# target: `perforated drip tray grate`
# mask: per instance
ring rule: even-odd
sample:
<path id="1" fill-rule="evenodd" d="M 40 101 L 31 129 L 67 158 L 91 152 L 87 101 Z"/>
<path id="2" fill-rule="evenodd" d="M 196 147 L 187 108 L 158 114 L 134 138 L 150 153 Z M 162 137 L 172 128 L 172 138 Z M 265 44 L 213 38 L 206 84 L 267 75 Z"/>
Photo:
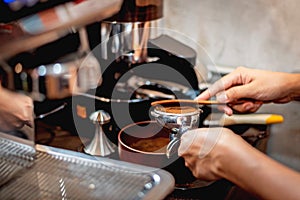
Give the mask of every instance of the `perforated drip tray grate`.
<path id="1" fill-rule="evenodd" d="M 6 176 L 6 182 L 3 181 L 0 190 L 0 199 L 83 199 L 119 199 L 162 199 L 168 195 L 174 188 L 174 178 L 167 172 L 160 169 L 151 168 L 111 159 L 105 158 L 95 158 L 84 154 L 41 145 L 35 145 L 36 152 L 33 157 L 23 156 L 24 153 L 32 152 L 16 142 L 0 138 L 0 143 L 1 151 L 4 146 L 7 149 L 5 158 L 1 157 L 0 167 L 2 168 L 0 174 L 2 181 Z M 11 167 L 17 170 L 7 170 Z M 7 154 L 12 151 L 11 157 Z"/>

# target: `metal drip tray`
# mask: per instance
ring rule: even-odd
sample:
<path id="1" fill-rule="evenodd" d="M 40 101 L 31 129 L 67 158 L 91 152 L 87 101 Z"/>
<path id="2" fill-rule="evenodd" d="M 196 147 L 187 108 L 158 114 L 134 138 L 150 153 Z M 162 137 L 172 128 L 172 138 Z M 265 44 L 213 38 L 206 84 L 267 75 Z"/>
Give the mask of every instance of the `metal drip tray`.
<path id="1" fill-rule="evenodd" d="M 0 146 L 2 151 L 4 145 L 7 150 L 5 158 L 1 157 L 0 164 L 1 170 L 0 175 L 1 180 L 7 180 L 1 182 L 0 191 L 0 199 L 98 199 L 112 200 L 118 199 L 163 199 L 174 189 L 174 179 L 169 173 L 161 169 L 151 168 L 120 161 L 107 158 L 95 158 L 81 153 L 40 145 L 35 146 L 36 152 L 33 157 L 20 155 L 26 154 L 33 155 L 28 145 L 21 145 L 17 142 L 2 138 L 0 138 Z M 11 156 L 7 155 L 11 151 Z"/>

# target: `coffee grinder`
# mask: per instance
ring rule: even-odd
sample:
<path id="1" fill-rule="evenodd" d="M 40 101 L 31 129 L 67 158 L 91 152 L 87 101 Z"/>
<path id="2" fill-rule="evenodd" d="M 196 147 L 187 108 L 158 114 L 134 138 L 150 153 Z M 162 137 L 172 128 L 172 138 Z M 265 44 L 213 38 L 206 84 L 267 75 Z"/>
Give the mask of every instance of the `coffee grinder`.
<path id="1" fill-rule="evenodd" d="M 89 123 L 88 116 L 93 112 L 97 110 L 104 110 L 108 112 L 112 118 L 107 131 L 113 133 L 108 135 L 113 142 L 117 143 L 117 133 L 123 127 L 133 122 L 137 122 L 151 119 L 149 112 L 151 102 L 155 100 L 164 99 L 186 98 L 193 99 L 199 92 L 198 84 L 199 82 L 195 71 L 196 57 L 196 51 L 190 47 L 174 38 L 163 29 L 163 0 L 149 0 L 145 1 L 137 0 L 126 0 L 123 3 L 119 12 L 113 16 L 102 21 L 98 24 L 89 29 L 89 34 L 90 45 L 94 56 L 98 58 L 101 67 L 102 75 L 102 82 L 100 86 L 83 94 L 77 95 L 73 100 L 73 113 L 76 129 L 79 135 L 94 127 Z"/>

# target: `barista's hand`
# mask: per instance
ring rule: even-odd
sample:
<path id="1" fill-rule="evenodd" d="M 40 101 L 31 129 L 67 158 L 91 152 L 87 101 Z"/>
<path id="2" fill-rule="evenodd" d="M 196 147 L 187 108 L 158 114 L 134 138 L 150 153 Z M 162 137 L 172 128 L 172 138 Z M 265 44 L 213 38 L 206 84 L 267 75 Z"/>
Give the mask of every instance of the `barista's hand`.
<path id="1" fill-rule="evenodd" d="M 238 67 L 235 71 L 221 78 L 205 91 L 199 95 L 196 99 L 206 100 L 216 95 L 218 101 L 230 104 L 230 108 L 226 106 L 222 108 L 227 114 L 232 115 L 232 109 L 242 112 L 254 112 L 259 109 L 263 102 L 285 103 L 293 100 L 300 96 L 300 74 L 292 74 L 280 72 L 275 72 L 263 70 L 244 68 L 246 67 Z M 244 103 L 236 103 L 242 101 Z"/>
<path id="2" fill-rule="evenodd" d="M 300 179 L 300 173 L 289 168 L 277 162 L 266 155 L 249 144 L 238 135 L 234 134 L 231 130 L 224 128 L 203 128 L 188 131 L 182 135 L 178 154 L 184 158 L 186 166 L 192 171 L 194 176 L 203 180 L 215 180 L 223 178 L 228 180 L 247 191 L 259 197 L 259 199 L 270 199 L 274 200 L 289 199 L 300 199 L 300 193 L 299 189 Z"/>
<path id="3" fill-rule="evenodd" d="M 33 102 L 31 98 L 27 96 L 13 92 L 10 91 L 0 86 L 0 131 L 4 131 L 6 132 L 11 131 L 22 128 L 25 124 L 31 127 L 33 126 Z"/>
<path id="4" fill-rule="evenodd" d="M 181 138 L 181 143 L 178 152 L 179 156 L 182 156 L 185 160 L 185 165 L 192 171 L 194 176 L 201 179 L 210 181 L 215 180 L 222 178 L 219 171 L 221 166 L 219 166 L 222 156 L 226 156 L 224 154 L 228 145 L 232 148 L 239 148 L 233 144 L 234 140 L 229 138 L 234 138 L 238 141 L 243 139 L 236 135 L 230 130 L 225 128 L 201 128 L 197 129 L 190 130 L 183 134 Z"/>

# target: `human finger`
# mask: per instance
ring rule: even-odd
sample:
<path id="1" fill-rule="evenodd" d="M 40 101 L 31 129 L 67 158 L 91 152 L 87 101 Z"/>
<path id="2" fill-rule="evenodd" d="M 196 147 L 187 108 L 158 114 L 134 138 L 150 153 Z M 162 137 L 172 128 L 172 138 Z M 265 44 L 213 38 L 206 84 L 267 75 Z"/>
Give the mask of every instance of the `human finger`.
<path id="1" fill-rule="evenodd" d="M 230 104 L 231 108 L 236 111 L 238 112 L 245 113 L 251 113 L 255 112 L 262 106 L 263 102 L 261 101 L 247 101 L 241 104 Z"/>
<path id="2" fill-rule="evenodd" d="M 205 91 L 198 95 L 195 99 L 196 100 L 206 100 L 210 99 L 213 95 L 212 96 L 209 90 L 210 89 L 206 89 Z"/>
<path id="3" fill-rule="evenodd" d="M 24 96 L 23 101 L 24 101 L 23 118 L 24 119 L 20 119 L 23 121 L 24 125 L 26 125 L 32 128 L 34 124 L 34 117 L 33 102 L 31 98 L 26 96 Z"/>
<path id="4" fill-rule="evenodd" d="M 33 128 L 34 124 L 34 120 L 33 116 L 28 120 L 24 121 L 24 125 L 26 125 L 30 127 L 31 128 Z"/>
<path id="5" fill-rule="evenodd" d="M 224 105 L 218 105 L 217 108 L 218 110 L 225 113 L 225 114 L 229 115 L 229 116 L 233 114 L 233 112 L 232 108 L 228 107 L 230 106 Z"/>
<path id="6" fill-rule="evenodd" d="M 223 85 L 222 81 L 221 79 L 217 81 L 207 89 L 195 98 L 195 100 L 207 100 L 214 96 L 222 91 L 226 90 L 225 89 Z"/>
<path id="7" fill-rule="evenodd" d="M 181 138 L 180 147 L 179 145 L 178 154 L 179 156 L 183 156 L 188 154 L 190 149 L 194 143 L 197 143 L 196 139 L 197 139 L 196 135 L 200 134 L 200 129 L 192 129 L 194 130 L 189 130 L 182 135 Z"/>
<path id="8" fill-rule="evenodd" d="M 231 73 L 224 76 L 213 84 L 206 90 L 195 98 L 198 99 L 206 100 L 227 89 L 232 87 L 233 86 L 238 85 L 243 83 L 240 74 L 240 72 L 243 67 L 239 67 L 239 68 Z M 225 98 L 224 100 L 226 100 L 226 95 Z M 221 101 L 223 102 L 225 101 Z"/>
<path id="9" fill-rule="evenodd" d="M 229 88 L 225 91 L 222 93 L 224 93 L 221 99 L 225 99 L 227 103 L 230 102 L 237 102 L 241 99 L 248 99 L 259 100 L 257 96 L 257 95 L 259 92 L 257 90 L 257 86 L 253 85 L 253 83 L 249 83 L 244 85 L 239 85 Z"/>

